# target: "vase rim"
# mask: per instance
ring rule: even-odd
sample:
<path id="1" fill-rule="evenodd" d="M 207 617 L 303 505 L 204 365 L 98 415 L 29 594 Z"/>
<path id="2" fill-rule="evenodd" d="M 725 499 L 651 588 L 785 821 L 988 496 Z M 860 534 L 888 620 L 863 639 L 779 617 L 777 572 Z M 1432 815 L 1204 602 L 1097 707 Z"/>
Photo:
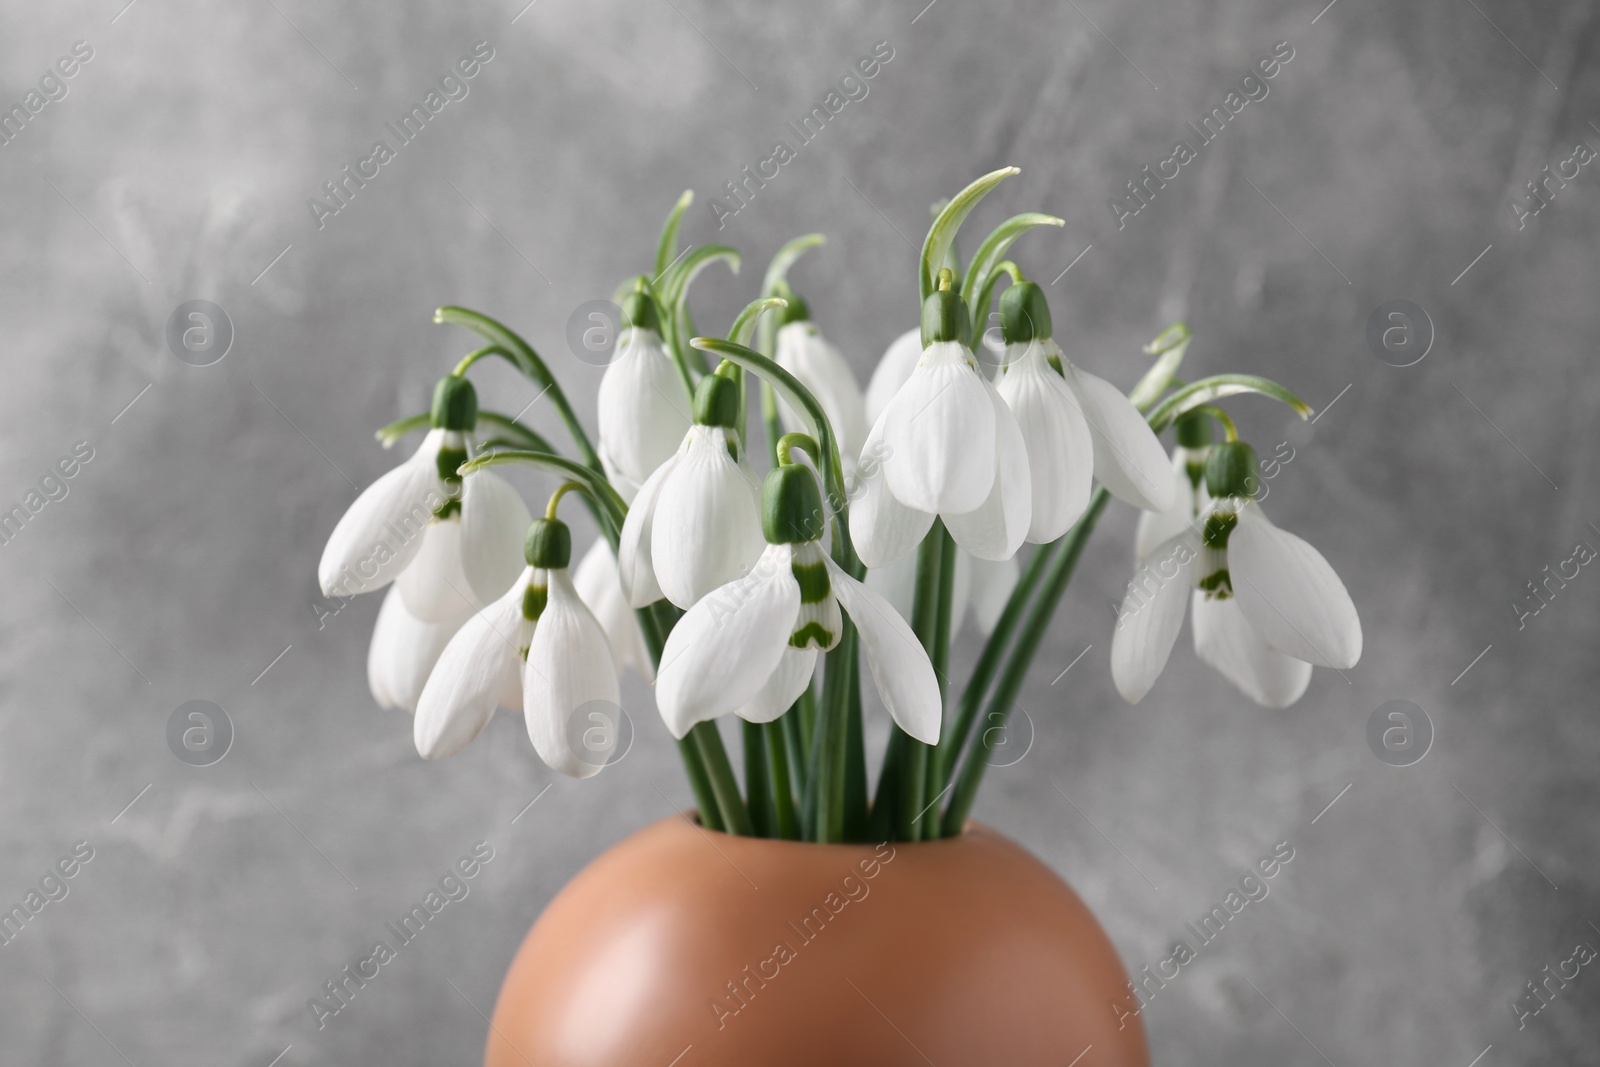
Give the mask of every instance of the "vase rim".
<path id="1" fill-rule="evenodd" d="M 681 811 L 680 816 L 693 828 L 707 834 L 714 834 L 733 841 L 816 849 L 838 848 L 849 849 L 875 849 L 886 843 L 896 848 L 928 845 L 953 844 L 970 838 L 975 834 L 997 834 L 993 829 L 973 819 L 967 820 L 960 834 L 950 837 L 942 837 L 930 840 L 907 841 L 894 839 L 834 842 L 825 843 L 810 841 L 737 834 L 707 827 L 700 820 L 698 809 L 691 808 Z M 679 816 L 667 816 L 671 819 Z"/>

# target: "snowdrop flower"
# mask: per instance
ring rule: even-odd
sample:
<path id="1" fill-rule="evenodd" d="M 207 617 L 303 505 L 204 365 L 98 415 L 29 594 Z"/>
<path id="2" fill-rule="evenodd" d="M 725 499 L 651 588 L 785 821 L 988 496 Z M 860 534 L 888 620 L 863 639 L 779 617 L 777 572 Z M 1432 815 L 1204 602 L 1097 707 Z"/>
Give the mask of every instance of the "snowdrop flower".
<path id="1" fill-rule="evenodd" d="M 654 683 L 654 671 L 638 620 L 623 591 L 615 555 L 605 539 L 597 539 L 575 570 L 572 582 L 583 600 L 602 625 L 620 669 L 632 668 L 644 681 Z"/>
<path id="2" fill-rule="evenodd" d="M 864 444 L 868 429 L 864 399 L 850 367 L 837 349 L 823 338 L 811 319 L 805 301 L 791 294 L 777 333 L 776 362 L 801 382 L 820 403 L 835 434 L 840 454 L 852 463 Z M 808 425 L 780 398 L 780 412 L 784 429 L 788 432 L 806 431 Z"/>
<path id="3" fill-rule="evenodd" d="M 1275 708 L 1289 707 L 1306 691 L 1313 665 L 1342 669 L 1356 665 L 1362 649 L 1361 623 L 1346 589 L 1325 558 L 1301 538 L 1273 526 L 1253 499 L 1255 456 L 1247 444 L 1230 441 L 1213 447 L 1206 465 L 1207 489 L 1212 499 L 1202 519 L 1162 543 L 1137 570 L 1119 612 L 1111 656 L 1114 683 L 1125 700 L 1136 703 L 1150 690 L 1165 664 L 1183 621 L 1186 602 L 1193 598 L 1195 652 L 1256 703 Z"/>
<path id="4" fill-rule="evenodd" d="M 1206 457 L 1212 438 L 1212 422 L 1207 414 L 1192 412 L 1178 418 L 1174 426 L 1178 444 L 1172 454 L 1172 465 L 1177 489 L 1170 507 L 1160 511 L 1141 511 L 1136 530 L 1134 558 L 1136 563 L 1143 562 L 1161 544 L 1191 525 L 1210 506 L 1211 498 L 1205 487 L 1204 470 Z"/>
<path id="5" fill-rule="evenodd" d="M 470 603 L 458 597 L 459 611 L 442 622 L 424 622 L 407 611 L 401 592 L 392 586 L 384 598 L 372 635 L 367 666 L 369 688 L 379 707 L 400 709 L 413 713 L 431 671 L 449 641 L 475 611 Z"/>
<path id="6" fill-rule="evenodd" d="M 463 480 L 455 471 L 470 458 L 478 404 L 472 385 L 464 378 L 453 375 L 442 378 L 435 391 L 430 431 L 411 459 L 381 477 L 359 495 L 333 530 L 318 566 L 319 585 L 325 595 L 347 597 L 395 583 L 406 611 L 417 621 L 445 624 L 460 617 L 464 607 L 476 608 L 497 598 L 516 577 L 519 543 L 530 519 L 519 495 L 505 480 L 490 472 L 475 472 Z"/>
<path id="7" fill-rule="evenodd" d="M 893 719 L 912 737 L 929 744 L 936 743 L 941 727 L 941 697 L 931 662 L 908 624 L 883 598 L 839 568 L 822 549 L 822 500 L 814 476 L 803 465 L 786 464 L 769 473 L 764 490 L 762 526 L 768 548 L 751 572 L 717 589 L 690 609 L 672 630 L 662 655 L 655 695 L 662 715 L 673 735 L 681 738 L 697 723 L 732 712 L 751 722 L 769 722 L 785 712 L 810 682 L 819 652 L 833 648 L 840 638 L 843 610 L 854 621 L 873 680 Z"/>
<path id="8" fill-rule="evenodd" d="M 1098 478 L 1111 494 L 1141 509 L 1163 511 L 1172 506 L 1177 487 L 1162 446 L 1134 405 L 1114 385 L 1071 364 L 1054 341 L 1051 314 L 1039 285 L 1025 281 L 1010 286 L 1001 298 L 1002 335 L 1006 343 L 1004 373 L 997 387 L 1016 416 L 1026 442 L 1032 486 L 1033 513 L 1028 540 L 1041 543 L 1055 540 L 1069 529 L 1088 505 L 1091 476 Z"/>
<path id="9" fill-rule="evenodd" d="M 607 477 L 624 500 L 631 503 L 645 480 L 673 455 L 690 424 L 678 374 L 662 342 L 654 303 L 643 293 L 635 291 L 626 298 L 622 318 L 627 325 L 618 336 L 614 359 L 606 368 L 598 389 L 597 406 L 599 437 L 598 451 Z"/>
<path id="10" fill-rule="evenodd" d="M 1030 479 L 1026 446 L 1014 415 L 993 385 L 983 376 L 967 343 L 971 331 L 966 309 L 952 288 L 949 270 L 940 270 L 940 288 L 925 301 L 923 333 L 930 339 L 914 371 L 877 419 L 869 434 L 857 468 L 850 531 L 858 554 L 868 567 L 887 565 L 909 553 L 928 532 L 937 513 L 957 544 L 974 556 L 989 560 L 1008 560 L 1025 540 L 1031 520 Z"/>
<path id="11" fill-rule="evenodd" d="M 618 556 L 621 581 L 631 607 L 641 608 L 664 597 L 685 610 L 713 589 L 746 573 L 762 553 L 759 490 L 751 475 L 738 463 L 739 440 L 735 429 L 739 407 L 738 384 L 720 372 L 702 379 L 695 398 L 695 419 L 678 450 L 646 480 L 628 512 L 621 533 Z"/>
<path id="12" fill-rule="evenodd" d="M 615 663 L 603 627 L 577 593 L 567 572 L 571 551 L 570 530 L 558 520 L 545 517 L 530 524 L 525 547 L 526 568 L 507 593 L 467 622 L 447 645 L 422 692 L 414 724 L 414 741 L 421 756 L 435 760 L 459 752 L 485 728 L 498 705 L 523 710 L 530 739 L 543 762 L 570 777 L 586 778 L 601 770 L 615 745 L 620 708 L 620 692 Z"/>

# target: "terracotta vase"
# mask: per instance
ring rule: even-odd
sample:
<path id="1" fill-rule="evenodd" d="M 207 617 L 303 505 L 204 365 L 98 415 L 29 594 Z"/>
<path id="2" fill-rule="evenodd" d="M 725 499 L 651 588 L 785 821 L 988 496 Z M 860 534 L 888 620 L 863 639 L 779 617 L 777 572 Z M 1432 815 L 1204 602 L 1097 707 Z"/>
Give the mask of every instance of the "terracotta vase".
<path id="1" fill-rule="evenodd" d="M 486 1067 L 756 1067 L 893 1067 L 897 1065 L 1024 1067 L 1080 1063 L 1085 1067 L 1146 1067 L 1149 1053 L 1137 1016 L 1120 1017 L 1114 1005 L 1127 1001 L 1127 976 L 1106 934 L 1076 894 L 1040 861 L 1001 835 L 975 824 L 959 838 L 914 844 L 820 845 L 729 836 L 674 815 L 635 834 L 596 859 L 557 895 L 531 930 L 511 966 L 495 1011 L 486 1054 Z"/>

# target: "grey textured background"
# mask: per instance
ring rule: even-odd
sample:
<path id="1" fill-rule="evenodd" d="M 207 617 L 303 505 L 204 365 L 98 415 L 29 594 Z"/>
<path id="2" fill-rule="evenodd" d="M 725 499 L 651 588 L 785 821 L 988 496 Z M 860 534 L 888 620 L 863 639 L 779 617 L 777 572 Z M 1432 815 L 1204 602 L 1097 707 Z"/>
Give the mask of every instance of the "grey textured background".
<path id="1" fill-rule="evenodd" d="M 793 277 L 862 375 L 915 312 L 913 259 L 932 201 L 999 164 L 1024 168 L 973 221 L 1036 208 L 1066 217 L 1065 230 L 1024 237 L 1016 256 L 1043 282 L 1093 246 L 1051 290 L 1059 335 L 1083 365 L 1128 387 L 1146 362 L 1136 347 L 1181 314 L 1197 332 L 1186 374 L 1242 369 L 1275 376 L 1327 413 L 1308 431 L 1260 399 L 1231 405 L 1263 453 L 1293 432 L 1297 456 L 1273 484 L 1269 512 L 1322 548 L 1348 584 L 1365 624 L 1366 656 L 1347 676 L 1319 670 L 1304 701 L 1283 714 L 1256 709 L 1195 661 L 1185 636 L 1157 690 L 1134 710 L 1115 697 L 1107 667 L 1113 599 L 1126 578 L 1133 514 L 1114 507 L 1085 559 L 1022 701 L 1038 732 L 1027 759 L 990 777 L 977 814 L 1043 856 L 1085 895 L 1132 969 L 1154 961 L 1276 841 L 1294 845 L 1295 860 L 1145 1014 L 1159 1064 L 1405 1063 L 1504 1065 L 1595 1062 L 1600 976 L 1588 968 L 1519 1033 L 1509 1005 L 1541 968 L 1600 938 L 1600 735 L 1594 700 L 1600 578 L 1588 567 L 1519 632 L 1511 603 L 1580 539 L 1600 548 L 1596 471 L 1600 170 L 1591 164 L 1519 233 L 1506 199 L 1580 140 L 1600 146 L 1599 18 L 1591 5 L 1462 0 L 1300 2 L 966 3 L 718 5 L 696 0 L 444 4 L 78 0 L 0 6 L 0 100 L 11 104 L 79 38 L 96 56 L 0 157 L 1 503 L 8 508 L 79 440 L 95 457 L 0 553 L 0 900 L 9 908 L 77 840 L 96 856 L 0 956 L 0 1061 L 9 1064 L 474 1064 L 512 949 L 549 897 L 594 854 L 690 797 L 644 689 L 627 690 L 639 737 L 626 762 L 588 783 L 552 782 L 513 716 L 443 765 L 416 759 L 406 718 L 372 707 L 363 671 L 376 597 L 355 602 L 318 629 L 313 569 L 328 531 L 356 492 L 397 460 L 372 443 L 373 427 L 416 409 L 470 338 L 428 323 L 434 305 L 459 301 L 507 319 L 548 356 L 591 427 L 598 372 L 566 353 L 567 314 L 648 264 L 659 219 L 683 187 L 701 192 L 685 235 L 742 247 L 744 275 L 712 270 L 696 293 L 700 325 L 722 330 L 782 239 L 818 229 L 831 238 Z M 319 1033 L 305 1003 L 478 839 L 497 851 L 471 889 Z M 496 53 L 470 88 L 319 233 L 305 202 L 480 39 Z M 704 203 L 881 39 L 895 57 L 815 142 L 719 234 Z M 1296 58 L 1200 158 L 1119 233 L 1105 201 L 1284 39 Z M 1361 333 L 1371 308 L 1401 296 L 1426 307 L 1439 336 L 1423 363 L 1399 370 L 1374 359 Z M 231 354 L 206 369 L 179 363 L 162 341 L 171 308 L 194 296 L 222 303 L 237 329 Z M 1395 697 L 1423 705 L 1438 731 L 1429 757 L 1407 769 L 1379 763 L 1363 740 L 1371 710 Z M 164 741 L 168 714 L 190 698 L 222 704 L 238 731 L 230 754 L 208 769 L 180 764 Z M 478 376 L 497 407 L 515 412 L 535 391 L 499 367 Z M 530 418 L 558 433 L 545 403 Z"/>

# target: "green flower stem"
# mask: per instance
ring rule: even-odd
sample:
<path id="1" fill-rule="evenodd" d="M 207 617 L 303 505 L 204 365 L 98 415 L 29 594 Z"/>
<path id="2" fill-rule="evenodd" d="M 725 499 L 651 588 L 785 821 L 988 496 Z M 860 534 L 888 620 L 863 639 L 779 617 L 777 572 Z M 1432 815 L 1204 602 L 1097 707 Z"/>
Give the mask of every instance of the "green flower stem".
<path id="1" fill-rule="evenodd" d="M 615 553 L 627 507 L 602 473 L 558 455 L 529 450 L 506 449 L 483 453 L 462 465 L 458 470 L 463 476 L 488 467 L 509 464 L 523 464 L 533 466 L 578 483 L 585 488 L 585 499 L 592 502 L 598 525 Z"/>
<path id="2" fill-rule="evenodd" d="M 977 291 L 977 297 L 970 309 L 970 315 L 974 337 L 974 347 L 981 345 L 983 336 L 987 330 L 994 290 L 1001 278 L 1008 278 L 1013 285 L 1025 280 L 1022 271 L 1015 262 L 1006 259 L 992 268 Z"/>
<path id="3" fill-rule="evenodd" d="M 411 433 L 431 427 L 431 412 L 424 412 L 419 414 L 403 418 L 382 427 L 375 432 L 375 437 L 385 449 L 391 448 L 400 440 Z"/>
<path id="4" fill-rule="evenodd" d="M 845 821 L 844 832 L 846 841 L 865 841 L 868 818 L 868 800 L 861 684 L 861 661 L 858 653 L 851 661 L 852 678 L 850 683 L 847 728 L 845 778 Z"/>
<path id="5" fill-rule="evenodd" d="M 799 836 L 799 826 L 793 800 L 787 739 L 784 730 L 777 721 L 762 725 L 767 747 L 768 771 L 771 783 L 774 802 L 774 836 L 787 840 L 797 840 Z M 788 718 L 794 715 L 792 711 L 783 717 Z"/>
<path id="6" fill-rule="evenodd" d="M 658 279 L 672 266 L 677 254 L 676 250 L 679 232 L 683 216 L 694 200 L 693 190 L 685 190 L 680 196 L 664 222 L 659 239 L 655 263 L 655 275 Z"/>
<path id="7" fill-rule="evenodd" d="M 1300 398 L 1284 387 L 1268 379 L 1253 375 L 1237 374 L 1224 374 L 1205 378 L 1181 387 L 1150 410 L 1147 419 L 1153 431 L 1159 433 L 1166 429 L 1177 417 L 1197 407 L 1227 396 L 1252 393 L 1268 396 L 1289 405 L 1302 419 L 1309 419 L 1314 410 Z"/>
<path id="8" fill-rule="evenodd" d="M 559 455 L 559 451 L 539 434 L 518 421 L 508 416 L 494 412 L 480 410 L 478 417 L 479 424 L 486 424 L 494 427 L 498 435 L 505 435 L 511 440 L 519 442 L 517 447 Z"/>
<path id="9" fill-rule="evenodd" d="M 845 616 L 839 643 L 826 657 L 823 692 L 813 746 L 813 766 L 815 815 L 813 840 L 823 843 L 836 843 L 844 841 L 849 704 L 849 688 L 854 677 L 853 664 L 856 654 L 857 637 L 854 624 Z"/>
<path id="10" fill-rule="evenodd" d="M 891 724 L 890 734 L 868 822 L 869 841 L 885 841 L 896 835 L 899 822 L 899 812 L 902 802 L 902 782 L 906 760 L 906 749 L 912 739 L 895 724 Z"/>
<path id="11" fill-rule="evenodd" d="M 691 729 L 688 736 L 693 739 L 698 747 L 724 828 L 730 833 L 752 837 L 754 830 L 721 738 L 714 722 L 700 722 Z"/>
<path id="12" fill-rule="evenodd" d="M 772 791 L 772 780 L 769 774 L 768 749 L 764 724 L 740 720 L 745 771 L 745 788 L 750 818 L 755 834 L 762 837 L 777 837 L 776 806 Z"/>
<path id="13" fill-rule="evenodd" d="M 529 379 L 546 390 L 567 428 L 584 463 L 597 472 L 603 470 L 599 458 L 586 432 L 577 418 L 561 387 L 532 347 L 510 328 L 495 320 L 472 310 L 455 306 L 442 306 L 435 311 L 434 318 L 435 323 L 458 325 L 473 331 L 491 342 L 491 347 L 511 362 Z"/>
<path id="14" fill-rule="evenodd" d="M 1029 668 L 1090 534 L 1109 501 L 1109 493 L 1102 487 L 1096 490 L 1088 507 L 1075 525 L 1057 544 L 1035 600 L 996 684 L 986 721 L 1003 726 L 1020 691 Z M 960 833 L 966 822 L 987 765 L 980 743 L 974 743 L 968 750 L 943 819 L 942 832 L 947 837 Z"/>
<path id="15" fill-rule="evenodd" d="M 1230 416 L 1222 409 L 1213 405 L 1201 404 L 1189 409 L 1185 414 L 1203 413 L 1210 417 L 1222 426 L 1226 442 L 1238 442 L 1238 433 L 1236 425 Z"/>
<path id="16" fill-rule="evenodd" d="M 935 519 L 918 552 L 911 623 L 912 627 L 934 666 L 942 698 L 946 684 L 938 661 L 942 658 L 939 649 L 939 621 L 942 595 L 950 587 L 944 580 L 947 533 L 941 519 Z M 900 788 L 895 823 L 898 839 L 912 841 L 920 837 L 920 816 L 924 810 L 930 746 L 908 737 L 896 749 L 904 760 L 896 775 Z"/>
<path id="17" fill-rule="evenodd" d="M 748 304 L 735 319 L 728 333 L 728 338 L 738 344 L 747 345 L 759 321 L 771 321 L 762 317 L 766 311 L 787 306 L 788 301 L 779 295 L 761 298 Z M 747 450 L 746 424 L 747 411 L 745 374 L 742 368 L 737 368 L 736 373 L 740 391 L 740 399 L 735 430 L 741 443 Z M 771 439 L 769 426 L 769 444 Z"/>
<path id="18" fill-rule="evenodd" d="M 970 263 L 961 286 L 961 297 L 975 317 L 978 309 L 977 299 L 981 286 L 992 285 L 991 280 L 1013 243 L 1030 229 L 1041 226 L 1064 227 L 1064 219 L 1036 212 L 1028 212 L 1011 217 L 994 229 L 981 244 Z M 981 331 L 980 320 L 973 317 L 974 332 Z"/>
<path id="19" fill-rule="evenodd" d="M 935 756 L 932 783 L 941 791 L 948 786 L 959 754 L 965 746 L 976 722 L 979 709 L 997 673 L 1039 580 L 1059 541 L 1049 546 L 1042 546 L 1032 554 L 1007 602 L 995 627 L 987 640 L 961 699 L 954 722 L 943 731 Z"/>
<path id="20" fill-rule="evenodd" d="M 949 672 L 949 652 L 953 631 L 960 621 L 953 618 L 953 593 L 957 550 L 953 538 L 937 519 L 935 526 L 942 534 L 942 566 L 936 608 L 934 653 L 930 658 L 939 683 L 942 709 L 948 702 Z M 923 813 L 916 821 L 917 839 L 934 839 L 938 837 L 938 806 L 944 786 L 934 774 L 936 747 L 923 745 L 926 766 L 923 797 L 918 810 Z"/>
<path id="21" fill-rule="evenodd" d="M 701 271 L 714 262 L 726 262 L 733 273 L 738 274 L 741 258 L 737 251 L 725 245 L 708 245 L 695 248 L 686 254 L 657 280 L 655 290 L 659 295 L 659 303 L 668 313 L 662 324 L 667 331 L 666 337 L 673 350 L 674 357 L 700 375 L 709 372 L 700 353 L 688 343 L 694 332 L 687 301 L 690 287 Z"/>

